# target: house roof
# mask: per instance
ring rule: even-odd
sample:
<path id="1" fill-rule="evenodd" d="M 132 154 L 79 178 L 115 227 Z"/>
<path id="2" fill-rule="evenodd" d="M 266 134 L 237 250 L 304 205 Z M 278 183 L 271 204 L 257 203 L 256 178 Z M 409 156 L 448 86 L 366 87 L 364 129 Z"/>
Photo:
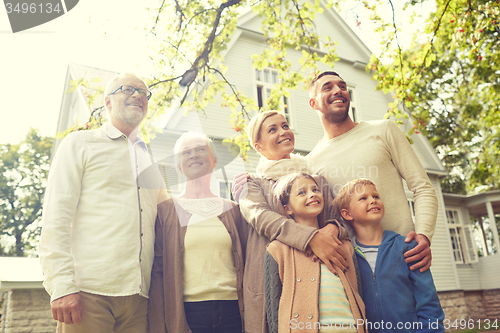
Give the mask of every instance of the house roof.
<path id="1" fill-rule="evenodd" d="M 14 289 L 36 289 L 43 288 L 42 282 L 43 278 L 39 258 L 13 257 L 0 257 L 0 291 L 6 291 Z"/>
<path id="2" fill-rule="evenodd" d="M 476 217 L 484 216 L 488 216 L 487 208 L 486 203 L 491 202 L 494 214 L 500 214 L 500 190 L 492 190 L 477 194 L 467 195 L 447 193 L 443 193 L 445 204 L 454 205 L 465 205 L 468 210 L 470 215 Z"/>

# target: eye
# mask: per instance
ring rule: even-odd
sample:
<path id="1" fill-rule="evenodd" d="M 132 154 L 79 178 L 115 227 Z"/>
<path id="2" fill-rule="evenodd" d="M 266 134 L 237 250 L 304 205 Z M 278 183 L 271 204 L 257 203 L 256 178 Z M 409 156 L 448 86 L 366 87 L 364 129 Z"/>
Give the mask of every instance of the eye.
<path id="1" fill-rule="evenodd" d="M 297 195 L 300 196 L 300 195 L 304 195 L 306 192 L 302 189 L 300 190 L 299 190 Z"/>
<path id="2" fill-rule="evenodd" d="M 282 127 L 283 129 L 288 130 L 289 129 L 289 125 L 288 124 L 284 124 Z"/>
<path id="3" fill-rule="evenodd" d="M 206 149 L 204 148 L 198 148 L 198 151 L 204 151 Z"/>
<path id="4" fill-rule="evenodd" d="M 379 199 L 379 196 L 378 195 L 374 195 L 373 198 L 375 199 Z"/>
<path id="5" fill-rule="evenodd" d="M 360 201 L 366 200 L 366 197 L 360 197 L 359 200 Z"/>
<path id="6" fill-rule="evenodd" d="M 267 132 L 269 133 L 271 133 L 277 130 L 273 127 L 274 128 L 272 128 Z"/>
<path id="7" fill-rule="evenodd" d="M 135 89 L 133 87 L 127 86 L 123 86 L 122 89 L 123 92 L 128 93 L 133 93 Z"/>
<path id="8" fill-rule="evenodd" d="M 191 152 L 188 150 L 186 150 L 182 152 L 182 155 L 187 155 Z"/>
<path id="9" fill-rule="evenodd" d="M 314 193 L 318 193 L 319 191 L 319 189 L 318 188 L 314 188 L 313 191 Z"/>

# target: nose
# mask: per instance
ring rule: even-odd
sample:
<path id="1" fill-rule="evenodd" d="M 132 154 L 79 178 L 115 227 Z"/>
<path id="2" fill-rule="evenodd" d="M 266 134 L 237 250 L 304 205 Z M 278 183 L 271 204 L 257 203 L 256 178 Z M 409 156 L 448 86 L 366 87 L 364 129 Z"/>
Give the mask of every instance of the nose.
<path id="1" fill-rule="evenodd" d="M 132 95 L 132 97 L 137 98 L 142 98 L 141 94 L 140 96 L 138 89 L 137 91 L 136 89 Z"/>

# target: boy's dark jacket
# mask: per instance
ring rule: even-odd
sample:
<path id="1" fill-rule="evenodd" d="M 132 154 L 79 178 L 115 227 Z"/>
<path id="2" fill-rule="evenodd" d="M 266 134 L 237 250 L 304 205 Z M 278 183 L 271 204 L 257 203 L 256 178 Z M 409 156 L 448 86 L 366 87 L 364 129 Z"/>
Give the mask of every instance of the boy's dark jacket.
<path id="1" fill-rule="evenodd" d="M 418 270 L 412 271 L 408 268 L 412 265 L 404 261 L 403 254 L 418 244 L 414 240 L 406 244 L 404 237 L 392 231 L 384 231 L 383 239 L 378 249 L 375 272 L 374 274 L 363 254 L 355 242 L 353 242 L 358 259 L 362 284 L 363 296 L 368 324 L 367 328 L 370 333 L 395 332 L 444 332 L 443 320 L 444 316 L 430 270 L 422 273 Z"/>

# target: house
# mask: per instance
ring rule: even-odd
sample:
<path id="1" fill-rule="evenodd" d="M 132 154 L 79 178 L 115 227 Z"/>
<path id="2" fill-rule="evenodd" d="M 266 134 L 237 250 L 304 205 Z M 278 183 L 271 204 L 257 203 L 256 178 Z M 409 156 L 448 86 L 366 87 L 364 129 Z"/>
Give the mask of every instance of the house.
<path id="1" fill-rule="evenodd" d="M 500 258 L 499 253 L 486 253 L 483 257 L 478 256 L 473 235 L 473 225 L 470 218 L 487 216 L 491 222 L 500 211 L 500 192 L 494 191 L 474 196 L 462 196 L 442 193 L 440 179 L 447 176 L 447 172 L 427 139 L 421 134 L 413 134 L 413 148 L 423 165 L 437 193 L 439 206 L 436 229 L 432 242 L 432 273 L 447 319 L 482 320 L 486 318 L 500 318 L 500 312 Z M 322 41 L 328 33 L 338 40 L 337 52 L 340 59 L 333 68 L 347 81 L 351 99 L 351 116 L 357 121 L 364 121 L 382 119 L 391 99 L 380 91 L 375 90 L 376 84 L 364 69 L 372 54 L 335 11 L 324 6 L 324 13 L 315 17 L 315 28 Z M 230 137 L 234 134 L 229 125 L 230 109 L 221 106 L 221 98 L 205 108 L 206 116 L 194 113 L 184 114 L 185 110 L 177 108 L 168 111 L 160 123 L 163 130 L 150 143 L 150 149 L 156 160 L 161 161 L 171 194 L 178 194 L 182 189 L 182 181 L 174 170 L 172 148 L 180 134 L 189 130 L 201 131 L 218 141 Z M 240 17 L 237 28 L 223 56 L 229 69 L 225 75 L 228 80 L 248 96 L 252 96 L 262 104 L 278 76 L 273 68 L 258 70 L 252 67 L 251 55 L 262 52 L 266 48 L 265 37 L 260 30 L 261 19 L 251 11 Z M 315 113 L 309 108 L 307 92 L 300 89 L 291 92 L 291 97 L 283 101 L 286 106 L 285 114 L 295 134 L 297 152 L 305 154 L 314 147 L 323 134 L 322 127 Z M 258 156 L 252 150 L 246 163 L 224 151 L 219 157 L 225 166 L 215 174 L 212 180 L 213 191 L 223 197 L 230 197 L 231 180 L 235 174 L 244 171 L 253 172 L 258 162 Z M 79 88 L 63 96 L 58 126 L 58 131 L 63 131 L 78 119 L 83 122 L 90 113 L 83 88 Z M 69 64 L 65 90 L 69 90 L 71 81 L 79 78 L 83 72 L 88 77 L 103 77 L 104 82 L 116 74 L 80 65 Z M 288 57 L 298 67 L 299 50 L 289 50 Z M 497 231 L 491 223 L 497 252 L 500 247 Z M 407 190 L 408 204 L 413 208 L 412 193 Z M 316 49 L 321 52 L 321 40 Z M 323 66 L 322 70 L 331 69 Z"/>
<path id="2" fill-rule="evenodd" d="M 0 333 L 28 332 L 53 333 L 56 329 L 56 322 L 52 319 L 50 303 L 50 298 L 43 287 L 42 283 L 43 279 L 38 258 L 12 257 L 0 257 Z"/>

